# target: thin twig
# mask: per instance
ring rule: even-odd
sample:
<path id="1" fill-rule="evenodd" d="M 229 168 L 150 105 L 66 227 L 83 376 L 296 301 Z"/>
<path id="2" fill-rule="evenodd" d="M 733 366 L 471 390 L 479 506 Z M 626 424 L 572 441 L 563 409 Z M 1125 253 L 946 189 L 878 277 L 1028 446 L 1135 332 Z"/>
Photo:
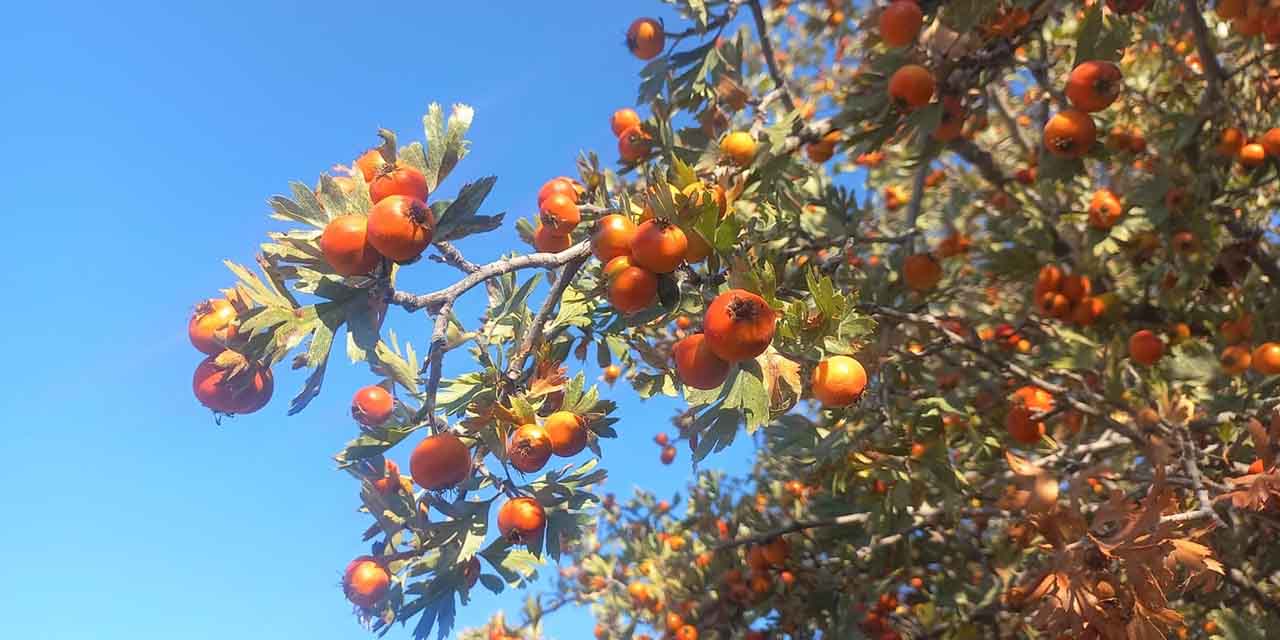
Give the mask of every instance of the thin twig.
<path id="1" fill-rule="evenodd" d="M 705 27 L 699 26 L 695 26 L 680 32 L 665 32 L 664 34 L 667 38 L 680 39 L 696 35 L 708 33 L 712 30 L 720 28 L 728 24 L 736 16 L 739 6 L 748 2 L 750 0 L 730 0 L 725 12 L 719 16 L 708 21 Z"/>
<path id="2" fill-rule="evenodd" d="M 1030 146 L 1023 136 L 1015 118 L 1012 115 L 999 89 L 992 89 L 987 92 L 990 102 L 1004 121 L 1010 132 L 1012 138 L 1022 151 L 1025 157 L 1030 158 L 1034 158 L 1035 154 Z"/>
<path id="3" fill-rule="evenodd" d="M 513 383 L 519 380 L 526 360 L 541 338 L 546 323 L 554 312 L 567 289 L 589 257 L 589 254 L 585 254 L 565 264 L 554 285 L 547 295 L 541 308 L 526 331 L 517 351 L 513 354 L 506 373 L 507 379 Z"/>
<path id="4" fill-rule="evenodd" d="M 970 140 L 962 138 L 958 138 L 950 144 L 950 149 L 978 170 L 985 180 L 994 186 L 1002 189 L 1009 183 L 1009 179 L 1000 168 L 991 154 L 980 148 Z"/>
<path id="5" fill-rule="evenodd" d="M 1206 511 L 1219 526 L 1226 527 L 1226 523 L 1212 508 L 1213 503 L 1204 484 L 1203 477 L 1196 458 L 1197 452 L 1185 434 L 1179 434 L 1179 439 L 1181 444 L 1184 467 L 1192 483 L 1195 495 L 1202 511 Z"/>
<path id="6" fill-rule="evenodd" d="M 749 0 L 748 4 L 751 8 L 761 47 L 771 77 L 776 87 L 782 92 L 781 99 L 789 111 L 795 110 L 795 104 L 786 85 L 785 79 L 776 58 L 768 28 L 764 15 L 760 0 Z"/>
<path id="7" fill-rule="evenodd" d="M 999 369 L 1064 399 L 1070 407 L 1101 420 L 1114 430 L 1121 433 L 1136 443 L 1145 442 L 1146 438 L 1129 425 L 1118 422 L 1110 416 L 1109 412 L 1098 406 L 1108 404 L 1106 399 L 1087 389 L 1080 389 L 1088 401 L 1076 396 L 1068 387 L 1050 381 L 1013 362 L 1002 360 L 989 354 L 979 346 L 949 328 L 940 318 L 928 313 L 913 313 L 874 304 L 859 304 L 858 309 L 864 312 L 918 325 L 928 326 L 939 332 L 954 344 L 966 350 Z"/>
<path id="8" fill-rule="evenodd" d="M 929 172 L 932 158 L 930 157 L 921 158 L 920 165 L 917 169 L 912 181 L 910 199 L 906 214 L 907 219 L 906 223 L 907 229 L 914 232 L 917 228 L 917 221 L 922 208 L 926 180 Z M 914 253 L 915 243 L 914 236 L 903 244 L 907 254 Z"/>
<path id="9" fill-rule="evenodd" d="M 1280 601 L 1262 592 L 1256 585 L 1256 581 L 1252 580 L 1237 568 L 1232 568 L 1225 572 L 1224 579 L 1247 595 L 1273 616 L 1280 618 Z"/>
<path id="10" fill-rule="evenodd" d="M 1197 0 L 1183 0 L 1182 4 L 1187 19 L 1191 26 L 1201 64 L 1207 78 L 1209 91 L 1221 98 L 1226 75 L 1217 57 L 1210 40 L 1210 34 Z"/>
<path id="11" fill-rule="evenodd" d="M 438 433 L 438 425 L 435 417 L 436 399 L 441 376 L 441 372 L 444 352 L 446 345 L 446 333 L 451 314 L 453 300 L 448 300 L 439 309 L 435 321 L 428 354 L 428 378 L 425 389 L 425 400 L 422 410 L 422 414 L 429 418 L 429 424 L 433 434 Z"/>
<path id="12" fill-rule="evenodd" d="M 432 259 L 455 267 L 467 274 L 475 273 L 480 267 L 466 259 L 457 248 L 447 241 L 439 241 L 433 244 L 441 255 L 439 256 L 431 256 Z"/>
<path id="13" fill-rule="evenodd" d="M 867 523 L 870 513 L 862 512 L 842 515 L 832 518 L 798 521 L 783 526 L 773 530 L 749 536 L 734 539 L 722 542 L 714 546 L 713 550 L 720 550 L 738 546 L 758 544 L 769 541 L 786 534 L 809 529 L 844 526 Z"/>

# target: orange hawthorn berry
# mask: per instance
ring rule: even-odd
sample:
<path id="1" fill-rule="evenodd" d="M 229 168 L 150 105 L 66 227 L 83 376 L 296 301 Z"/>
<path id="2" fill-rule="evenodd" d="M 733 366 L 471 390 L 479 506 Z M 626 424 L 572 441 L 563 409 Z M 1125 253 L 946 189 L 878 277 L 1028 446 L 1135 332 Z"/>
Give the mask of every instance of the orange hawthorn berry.
<path id="1" fill-rule="evenodd" d="M 1225 348 L 1220 356 L 1220 364 L 1224 373 L 1229 376 L 1237 376 L 1242 374 L 1250 368 L 1252 357 L 1250 349 L 1247 345 L 1230 345 Z"/>
<path id="2" fill-rule="evenodd" d="M 1280 159 L 1280 127 L 1273 127 L 1265 132 L 1259 139 L 1258 142 L 1263 148 L 1267 156 L 1276 159 Z M 1276 14 L 1280 17 L 1280 12 Z"/>
<path id="3" fill-rule="evenodd" d="M 732 289 L 717 296 L 708 306 L 704 315 L 703 326 L 707 344 L 713 352 L 722 359 L 731 363 L 755 358 L 765 352 L 771 343 L 776 329 L 777 314 L 760 295 L 741 289 Z"/>
<path id="4" fill-rule="evenodd" d="M 630 255 L 630 246 L 636 232 L 636 226 L 629 216 L 619 214 L 609 214 L 599 219 L 596 223 L 596 229 L 592 236 L 592 252 L 598 260 L 606 264 L 618 256 Z"/>
<path id="5" fill-rule="evenodd" d="M 919 293 L 933 289 L 941 281 L 943 274 L 941 266 L 934 256 L 927 253 L 910 255 L 904 259 L 902 271 L 903 280 L 907 287 Z"/>
<path id="6" fill-rule="evenodd" d="M 1111 189 L 1100 189 L 1095 191 L 1091 199 L 1088 211 L 1088 223 L 1090 227 L 1100 230 L 1108 230 L 1118 222 L 1124 213 L 1124 206 L 1120 198 Z"/>
<path id="7" fill-rule="evenodd" d="M 1280 343 L 1272 342 L 1265 342 L 1254 349 L 1251 358 L 1251 364 L 1254 370 L 1260 374 L 1269 376 L 1280 374 Z"/>
<path id="8" fill-rule="evenodd" d="M 1246 144 L 1241 148 L 1237 157 L 1239 163 L 1244 167 L 1248 169 L 1252 169 L 1262 165 L 1266 159 L 1266 152 L 1264 147 L 1258 143 L 1255 142 Z"/>
<path id="9" fill-rule="evenodd" d="M 550 441 L 552 451 L 556 456 L 565 457 L 571 457 L 579 453 L 586 447 L 588 440 L 588 431 L 584 418 L 568 411 L 557 411 L 549 416 L 546 420 L 543 427 Z"/>
<path id="10" fill-rule="evenodd" d="M 834 355 L 820 362 L 811 375 L 811 387 L 813 395 L 825 407 L 840 407 L 850 405 L 860 397 L 867 384 L 867 375 L 863 366 L 854 358 L 843 355 Z"/>
<path id="11" fill-rule="evenodd" d="M 1221 132 L 1218 143 L 1215 148 L 1215 152 L 1219 155 L 1224 157 L 1233 158 L 1237 156 L 1247 141 L 1243 133 L 1239 128 L 1233 127 L 1228 127 Z"/>
<path id="12" fill-rule="evenodd" d="M 547 253 L 557 253 L 565 250 L 572 246 L 572 240 L 569 236 L 558 233 L 551 227 L 541 224 L 535 229 L 533 241 L 534 246 L 537 251 Z"/>
<path id="13" fill-rule="evenodd" d="M 631 164 L 638 162 L 648 156 L 652 147 L 652 141 L 648 133 L 644 131 L 641 125 L 637 124 L 623 131 L 618 137 L 618 145 L 619 157 L 625 162 Z"/>
<path id="14" fill-rule="evenodd" d="M 630 243 L 631 258 L 638 265 L 656 273 L 668 273 L 675 270 L 685 259 L 689 244 L 687 236 L 679 226 L 662 219 L 653 219 L 641 223 L 636 229 Z"/>
<path id="15" fill-rule="evenodd" d="M 939 124 L 931 134 L 933 138 L 941 142 L 948 142 L 957 138 L 961 135 L 965 119 L 965 111 L 960 98 L 954 95 L 948 94 L 941 97 L 941 103 L 943 107 L 943 114 Z M 901 2 L 910 2 L 910 0 L 897 0 Z"/>
<path id="16" fill-rule="evenodd" d="M 1074 307 L 1071 314 L 1071 318 L 1074 323 L 1081 326 L 1089 326 L 1093 324 L 1105 313 L 1106 309 L 1105 301 L 1099 297 L 1089 296 L 1084 298 L 1078 303 Z"/>
<path id="17" fill-rule="evenodd" d="M 881 13 L 878 20 L 878 29 L 881 40 L 891 47 L 903 47 L 915 42 L 923 23 L 923 12 L 914 0 L 894 0 Z"/>
<path id="18" fill-rule="evenodd" d="M 658 283 L 657 277 L 654 273 L 639 267 L 629 265 L 630 260 L 624 255 L 613 260 L 606 267 L 606 272 L 613 271 L 614 275 L 610 277 L 607 297 L 613 307 L 624 314 L 636 313 L 650 307 L 656 299 Z M 610 269 L 619 261 L 625 261 L 618 270 Z"/>
<path id="19" fill-rule="evenodd" d="M 561 176 L 547 181 L 540 188 L 537 195 L 538 208 L 541 209 L 545 201 L 555 195 L 562 195 L 568 198 L 576 204 L 579 200 L 580 196 L 580 188 L 575 181 L 567 177 Z"/>
<path id="20" fill-rule="evenodd" d="M 1064 296 L 1073 304 L 1078 303 L 1092 294 L 1092 287 L 1090 279 L 1087 275 L 1079 274 L 1074 274 L 1066 277 L 1063 281 L 1061 289 Z"/>
<path id="21" fill-rule="evenodd" d="M 899 109 L 910 111 L 922 107 L 932 99 L 936 84 L 932 73 L 924 67 L 916 64 L 908 64 L 899 68 L 890 78 L 888 85 L 888 90 L 891 100 Z"/>
<path id="22" fill-rule="evenodd" d="M 720 387 L 726 380 L 730 372 L 730 364 L 712 352 L 706 342 L 705 335 L 697 332 L 676 342 L 672 350 L 677 376 L 684 385 L 698 389 L 708 390 Z"/>
<path id="23" fill-rule="evenodd" d="M 1010 436 L 1017 442 L 1029 445 L 1038 443 L 1044 434 L 1045 426 L 1043 422 L 1032 420 L 1033 412 L 1025 406 L 1018 405 L 1010 408 L 1006 416 L 1006 429 Z"/>
<path id="24" fill-rule="evenodd" d="M 1087 113 L 1076 110 L 1063 110 L 1054 115 L 1045 126 L 1043 134 L 1043 144 L 1050 153 L 1056 156 L 1073 159 L 1083 157 L 1095 143 L 1097 133 L 1096 126 L 1092 119 Z"/>
<path id="25" fill-rule="evenodd" d="M 1164 342 L 1161 337 L 1149 330 L 1143 329 L 1132 334 L 1128 341 L 1128 351 L 1131 358 L 1139 364 L 1150 366 L 1159 361 L 1164 354 L 1165 348 Z"/>
<path id="26" fill-rule="evenodd" d="M 662 23 L 654 18 L 637 18 L 629 27 L 626 37 L 627 46 L 633 55 L 642 60 L 649 60 L 659 55 L 665 47 L 665 35 Z"/>
<path id="27" fill-rule="evenodd" d="M 610 123 L 611 129 L 615 136 L 619 136 L 632 127 L 640 124 L 641 120 L 638 114 L 634 109 L 628 108 L 623 108 L 614 112 L 610 119 Z"/>
<path id="28" fill-rule="evenodd" d="M 752 163 L 757 151 L 757 143 L 750 133 L 743 131 L 735 131 L 726 135 L 720 142 L 720 152 L 736 166 L 744 167 Z"/>
<path id="29" fill-rule="evenodd" d="M 1123 84 L 1120 70 L 1116 65 L 1108 61 L 1090 60 L 1077 65 L 1070 73 L 1066 84 L 1065 93 L 1072 106 L 1087 113 L 1100 111 L 1111 105 L 1118 96 Z"/>

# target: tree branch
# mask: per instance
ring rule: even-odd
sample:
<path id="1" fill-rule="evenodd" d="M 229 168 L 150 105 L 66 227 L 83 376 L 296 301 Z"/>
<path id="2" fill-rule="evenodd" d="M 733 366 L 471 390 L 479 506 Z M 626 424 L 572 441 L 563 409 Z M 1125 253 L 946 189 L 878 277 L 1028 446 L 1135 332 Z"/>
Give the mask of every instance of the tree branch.
<path id="1" fill-rule="evenodd" d="M 997 112 L 1005 122 L 1010 132 L 1011 137 L 1022 151 L 1027 158 L 1035 158 L 1035 154 L 1030 146 L 1022 135 L 1016 120 L 1012 115 L 1010 111 L 998 89 L 992 88 L 987 91 L 990 103 L 995 107 Z"/>
<path id="2" fill-rule="evenodd" d="M 1227 527 L 1226 523 L 1213 509 L 1213 503 L 1204 484 L 1203 477 L 1196 458 L 1197 452 L 1184 433 L 1180 433 L 1179 437 L 1184 467 L 1192 483 L 1193 489 L 1200 506 L 1200 511 L 1206 511 L 1219 526 Z"/>
<path id="3" fill-rule="evenodd" d="M 917 228 L 917 221 L 922 208 L 926 180 L 931 167 L 932 156 L 921 158 L 921 163 L 914 174 L 911 187 L 911 193 L 906 214 L 908 231 L 915 232 Z M 904 242 L 904 248 L 907 254 L 915 252 L 915 235 Z"/>
<path id="4" fill-rule="evenodd" d="M 776 58 L 768 28 L 764 15 L 760 0 L 747 0 L 751 9 L 762 50 L 771 77 L 775 85 L 781 92 L 781 99 L 789 111 L 795 110 L 795 104 L 786 85 L 785 79 Z"/>
<path id="5" fill-rule="evenodd" d="M 422 414 L 428 418 L 430 427 L 433 434 L 439 433 L 435 415 L 436 399 L 440 382 L 443 357 L 446 344 L 446 333 L 454 300 L 450 299 L 441 306 L 436 316 L 428 354 L 428 378 L 425 389 L 425 400 L 422 409 Z"/>
<path id="6" fill-rule="evenodd" d="M 441 255 L 439 256 L 429 256 L 432 260 L 453 266 L 468 274 L 474 273 L 480 269 L 480 267 L 466 259 L 457 248 L 447 241 L 440 241 L 433 244 Z"/>
<path id="7" fill-rule="evenodd" d="M 987 182 L 998 188 L 1002 189 L 1009 183 L 1009 179 L 1000 168 L 991 154 L 980 148 L 973 141 L 963 138 L 958 138 L 950 144 L 949 148 L 967 162 L 975 167 Z"/>
<path id="8" fill-rule="evenodd" d="M 398 291 L 391 292 L 389 301 L 411 312 L 424 309 L 431 313 L 438 313 L 446 304 L 450 304 L 473 287 L 489 279 L 514 271 L 529 268 L 554 268 L 590 254 L 590 241 L 583 241 L 559 253 L 537 253 L 513 256 L 480 266 L 477 270 L 450 286 L 435 292 L 419 295 Z"/>
<path id="9" fill-rule="evenodd" d="M 769 541 L 786 534 L 804 530 L 819 528 L 844 526 L 867 523 L 870 513 L 862 512 L 843 515 L 833 518 L 799 521 L 794 522 L 776 529 L 746 537 L 738 538 L 722 542 L 714 546 L 713 550 L 722 550 L 738 546 L 758 544 Z"/>
<path id="10" fill-rule="evenodd" d="M 860 304 L 856 307 L 864 312 L 891 318 L 899 321 L 932 327 L 957 346 L 964 349 L 1001 370 L 1063 398 L 1072 408 L 1103 421 L 1111 428 L 1130 438 L 1135 443 L 1146 442 L 1146 438 L 1128 425 L 1121 423 L 1110 417 L 1109 413 L 1095 404 L 1106 406 L 1106 399 L 1086 389 L 1081 390 L 1088 402 L 1077 397 L 1066 386 L 1052 382 L 1026 369 L 1020 365 L 994 357 L 945 325 L 942 320 L 930 314 L 920 314 L 901 311 L 890 307 L 872 304 Z M 1168 423 L 1161 423 L 1167 429 Z M 1128 408 L 1123 409 L 1132 413 Z"/>
<path id="11" fill-rule="evenodd" d="M 1280 601 L 1262 592 L 1252 580 L 1237 568 L 1229 568 L 1224 575 L 1225 581 L 1231 584 L 1251 598 L 1261 607 L 1275 617 L 1280 618 Z"/>
<path id="12" fill-rule="evenodd" d="M 712 547 L 713 552 L 744 545 L 765 543 L 786 534 L 813 529 L 864 524 L 870 519 L 870 513 L 862 512 L 842 515 L 838 517 L 794 522 L 772 530 L 753 535 L 722 542 Z M 941 518 L 947 512 L 940 508 L 930 506 L 925 504 L 913 513 L 913 524 L 902 532 L 876 540 L 858 552 L 860 557 L 878 547 L 893 544 L 909 533 Z M 989 516 L 1006 515 L 1004 511 L 997 509 L 980 508 L 962 510 L 961 517 Z"/>
<path id="13" fill-rule="evenodd" d="M 1187 19 L 1191 26 L 1200 60 L 1208 81 L 1208 90 L 1218 98 L 1222 97 L 1223 86 L 1226 75 L 1217 57 L 1210 40 L 1210 34 L 1197 0 L 1183 0 L 1182 5 Z"/>
<path id="14" fill-rule="evenodd" d="M 518 349 L 511 359 L 506 374 L 508 380 L 514 383 L 519 380 L 527 358 L 541 338 L 546 323 L 557 307 L 565 292 L 589 257 L 588 253 L 570 261 L 565 265 L 525 334 Z"/>

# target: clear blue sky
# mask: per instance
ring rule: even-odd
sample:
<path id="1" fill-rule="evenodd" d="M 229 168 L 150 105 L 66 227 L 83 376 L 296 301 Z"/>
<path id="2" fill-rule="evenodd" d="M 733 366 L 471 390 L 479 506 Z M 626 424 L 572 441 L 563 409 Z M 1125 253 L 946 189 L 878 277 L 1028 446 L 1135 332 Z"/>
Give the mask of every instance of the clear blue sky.
<path id="1" fill-rule="evenodd" d="M 187 343 L 184 326 L 191 305 L 232 281 L 222 258 L 248 263 L 268 228 L 264 199 L 375 143 L 375 127 L 393 128 L 406 140 L 421 138 L 420 116 L 429 102 L 467 102 L 477 107 L 473 153 L 442 189 L 452 194 L 463 181 L 492 173 L 501 177 L 486 209 L 529 215 L 540 182 L 571 170 L 578 150 L 592 148 L 616 158 L 607 116 L 633 100 L 640 66 L 622 47 L 624 28 L 637 13 L 657 10 L 659 2 L 429 2 L 401 3 L 269 2 L 165 3 L 21 3 L 9 8 L 0 32 L 0 131 L 5 259 L 0 284 L 9 318 L 0 347 L 8 362 L 0 402 L 5 427 L 0 468 L 0 560 L 6 585 L 0 604 L 0 637 L 35 639 L 364 638 L 336 584 L 347 559 L 365 550 L 354 481 L 334 469 L 330 457 L 355 430 L 346 412 L 352 390 L 369 380 L 367 369 L 347 366 L 338 352 L 323 394 L 302 415 L 286 419 L 285 409 L 302 376 L 279 368 L 276 399 L 265 411 L 218 426 L 191 396 L 190 377 L 200 357 Z M 638 482 L 668 494 L 682 486 L 690 468 L 686 450 L 673 467 L 662 467 L 650 437 L 669 424 L 673 401 L 643 407 L 620 385 L 622 441 L 605 444 L 610 489 L 624 495 Z M 516 245 L 512 223 L 490 237 L 461 245 L 471 258 L 484 261 Z M 460 626 L 480 625 L 499 604 L 515 610 L 516 596 L 491 597 L 477 586 L 478 599 L 458 616 Z M 585 638 L 590 627 L 586 613 L 561 613 L 548 627 L 554 638 Z M 456 276 L 443 266 L 416 266 L 407 282 L 425 291 Z M 391 323 L 424 345 L 425 321 L 398 314 Z M 742 443 L 710 463 L 741 470 L 747 449 Z M 445 369 L 455 373 L 465 364 L 460 353 Z"/>

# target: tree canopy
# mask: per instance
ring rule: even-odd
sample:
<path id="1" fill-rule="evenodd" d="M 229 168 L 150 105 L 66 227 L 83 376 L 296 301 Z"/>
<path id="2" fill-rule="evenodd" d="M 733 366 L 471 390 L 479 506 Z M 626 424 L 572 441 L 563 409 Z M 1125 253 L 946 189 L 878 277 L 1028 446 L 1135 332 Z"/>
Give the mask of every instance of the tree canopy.
<path id="1" fill-rule="evenodd" d="M 526 244 L 488 264 L 474 264 L 452 243 L 509 224 L 503 213 L 482 213 L 496 176 L 461 185 L 447 179 L 468 154 L 471 107 L 430 105 L 421 142 L 379 129 L 380 144 L 269 200 L 272 217 L 290 228 L 269 233 L 254 267 L 227 262 L 235 283 L 197 308 L 188 329 L 205 359 L 193 378 L 197 398 L 220 415 L 253 413 L 269 403 L 277 364 L 311 372 L 287 409 L 297 415 L 319 394 L 335 348 L 371 372 L 370 386 L 352 392 L 353 435 L 334 459 L 354 479 L 370 528 L 349 533 L 373 548 L 349 563 L 341 583 L 359 618 L 380 635 L 404 624 L 414 638 L 446 637 L 472 589 L 531 589 L 538 570 L 555 571 L 555 589 L 461 638 L 540 638 L 543 618 L 561 607 L 591 607 L 598 638 L 1019 638 L 1123 639 L 1280 637 L 1280 470 L 1280 267 L 1276 255 L 1280 166 L 1280 1 L 1220 0 L 1211 9 L 1191 0 L 891 0 L 664 0 L 681 20 L 639 19 L 618 29 L 641 61 L 636 107 L 602 115 L 618 137 L 618 149 L 579 155 L 576 176 L 552 176 L 536 196 L 537 214 L 513 222 Z M 623 498 L 602 492 L 615 426 L 626 423 L 611 395 L 683 397 L 672 435 L 657 434 L 662 463 L 705 460 L 744 436 L 761 443 L 746 477 L 694 470 L 686 493 L 671 501 L 644 491 Z M 396 275 L 426 259 L 453 267 L 457 279 L 431 292 L 400 289 Z M 382 325 L 388 313 L 424 314 L 432 330 L 414 342 Z M 473 289 L 488 295 L 482 318 L 458 317 L 454 303 Z M 464 375 L 443 377 L 444 358 L 470 363 Z M 603 367 L 603 381 L 588 381 L 579 362 Z"/>

